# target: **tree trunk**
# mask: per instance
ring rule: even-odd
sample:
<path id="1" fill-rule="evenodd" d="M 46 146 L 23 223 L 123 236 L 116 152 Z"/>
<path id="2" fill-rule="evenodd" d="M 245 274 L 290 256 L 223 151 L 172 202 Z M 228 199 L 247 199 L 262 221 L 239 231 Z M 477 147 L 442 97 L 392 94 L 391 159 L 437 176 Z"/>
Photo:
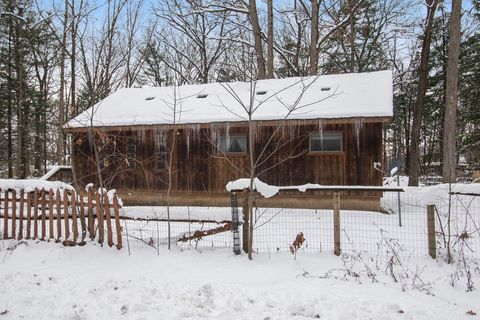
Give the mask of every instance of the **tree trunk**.
<path id="1" fill-rule="evenodd" d="M 462 0 L 452 0 L 452 12 L 450 24 L 450 32 L 448 52 L 446 100 L 446 106 L 444 123 L 443 152 L 443 182 L 455 182 L 456 178 L 455 170 L 456 136 L 456 114 L 458 103 L 458 77 L 459 55 L 461 32 L 461 12 Z"/>
<path id="2" fill-rule="evenodd" d="M 63 130 L 63 126 L 65 119 L 65 103 L 64 99 L 65 95 L 65 66 L 66 44 L 67 34 L 68 6 L 68 0 L 65 0 L 65 9 L 63 25 L 63 34 L 61 46 L 60 59 L 60 82 L 59 97 L 58 130 L 59 136 L 57 146 L 57 151 L 56 160 L 58 164 L 63 164 L 63 158 L 65 146 L 65 138 Z"/>
<path id="3" fill-rule="evenodd" d="M 258 79 L 266 79 L 266 69 L 262 43 L 261 30 L 259 22 L 256 4 L 256 0 L 249 0 L 249 19 L 252 26 L 253 35 L 254 39 L 254 46 L 256 55 L 257 65 L 257 75 Z"/>
<path id="4" fill-rule="evenodd" d="M 411 133 L 411 137 L 409 149 L 409 165 L 408 169 L 409 177 L 409 186 L 418 186 L 420 155 L 419 145 L 421 124 L 424 107 L 424 103 L 427 86 L 428 66 L 428 61 L 430 53 L 430 46 L 432 34 L 433 21 L 438 2 L 438 0 L 426 0 L 428 10 L 427 13 L 426 23 L 422 45 L 421 58 L 420 62 L 418 86 Z"/>
<path id="5" fill-rule="evenodd" d="M 16 174 L 17 178 L 24 179 L 28 176 L 27 146 L 26 142 L 28 131 L 28 107 L 25 100 L 25 90 L 24 86 L 25 82 L 25 78 L 23 60 L 23 47 L 22 43 L 23 39 L 23 19 L 17 19 L 17 33 L 15 49 L 15 60 L 17 71 L 17 92 L 18 114 L 17 137 L 17 161 Z M 23 9 L 19 8 L 18 15 L 23 18 Z"/>
<path id="6" fill-rule="evenodd" d="M 310 56 L 310 75 L 317 75 L 318 71 L 318 54 L 319 56 L 317 45 L 319 37 L 319 0 L 312 0 L 311 17 L 311 39 L 309 52 Z"/>
<path id="7" fill-rule="evenodd" d="M 273 80 L 274 76 L 274 43 L 273 38 L 274 38 L 273 15 L 273 7 L 272 0 L 267 0 L 268 14 L 268 27 L 267 54 L 267 62 L 268 78 Z"/>

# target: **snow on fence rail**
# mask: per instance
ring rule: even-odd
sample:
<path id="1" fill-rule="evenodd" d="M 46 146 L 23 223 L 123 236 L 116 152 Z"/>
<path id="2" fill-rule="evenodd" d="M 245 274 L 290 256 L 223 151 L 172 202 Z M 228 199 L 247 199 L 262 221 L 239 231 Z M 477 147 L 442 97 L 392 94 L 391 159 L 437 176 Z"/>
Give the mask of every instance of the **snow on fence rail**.
<path id="1" fill-rule="evenodd" d="M 104 235 L 106 231 L 107 243 L 110 247 L 114 245 L 114 233 L 116 237 L 116 245 L 118 249 L 122 249 L 122 238 L 119 213 L 119 200 L 115 194 L 110 200 L 107 193 L 94 193 L 91 189 L 86 192 L 81 191 L 78 193 L 71 188 L 59 189 L 30 189 L 9 188 L 0 190 L 0 217 L 3 221 L 3 229 L 0 229 L 0 239 L 14 239 L 53 240 L 57 242 L 63 242 L 65 246 L 83 245 L 88 234 L 91 240 L 97 239 L 100 244 L 104 243 Z"/>

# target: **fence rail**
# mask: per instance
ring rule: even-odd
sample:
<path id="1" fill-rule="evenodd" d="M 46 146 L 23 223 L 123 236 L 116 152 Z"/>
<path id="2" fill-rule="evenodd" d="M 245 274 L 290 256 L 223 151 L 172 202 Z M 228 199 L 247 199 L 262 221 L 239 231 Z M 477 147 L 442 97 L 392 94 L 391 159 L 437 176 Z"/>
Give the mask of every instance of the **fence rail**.
<path id="1" fill-rule="evenodd" d="M 41 190 L 35 189 L 32 191 L 18 190 L 0 190 L 0 217 L 3 221 L 3 231 L 0 235 L 0 239 L 15 239 L 19 240 L 26 239 L 61 242 L 66 246 L 83 245 L 87 236 L 92 240 L 97 239 L 100 244 L 104 243 L 104 233 L 107 237 L 106 243 L 111 247 L 116 244 L 117 249 L 122 249 L 122 230 L 120 224 L 119 203 L 115 194 L 110 200 L 107 193 L 99 194 L 92 191 L 86 192 L 76 192 L 72 190 Z"/>

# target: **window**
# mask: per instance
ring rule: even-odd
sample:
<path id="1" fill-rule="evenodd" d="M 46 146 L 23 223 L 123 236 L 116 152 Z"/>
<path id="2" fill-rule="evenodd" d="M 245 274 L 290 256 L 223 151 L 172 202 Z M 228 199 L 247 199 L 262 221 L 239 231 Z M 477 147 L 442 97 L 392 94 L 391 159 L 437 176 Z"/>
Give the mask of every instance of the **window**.
<path id="1" fill-rule="evenodd" d="M 155 158 L 155 169 L 158 170 L 165 170 L 167 167 L 168 151 L 167 153 L 166 136 L 164 135 L 158 135 L 156 138 L 155 153 L 156 157 Z"/>
<path id="2" fill-rule="evenodd" d="M 310 152 L 342 152 L 342 132 L 324 132 L 322 133 L 316 133 L 310 135 Z"/>
<path id="3" fill-rule="evenodd" d="M 217 145 L 217 149 L 218 153 L 246 153 L 247 142 L 246 137 L 245 135 L 236 135 L 224 136 L 225 135 L 218 137 Z"/>
<path id="4" fill-rule="evenodd" d="M 136 142 L 134 138 L 129 138 L 127 141 L 127 161 L 130 168 L 133 168 L 137 166 L 137 147 Z"/>

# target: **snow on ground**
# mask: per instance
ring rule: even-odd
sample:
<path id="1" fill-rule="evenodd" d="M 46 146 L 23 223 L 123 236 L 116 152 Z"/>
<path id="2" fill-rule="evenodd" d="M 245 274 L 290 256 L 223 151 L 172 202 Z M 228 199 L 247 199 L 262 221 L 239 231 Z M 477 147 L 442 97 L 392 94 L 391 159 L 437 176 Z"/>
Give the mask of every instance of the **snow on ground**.
<path id="1" fill-rule="evenodd" d="M 250 262 L 245 255 L 235 256 L 228 250 L 219 249 L 200 252 L 193 250 L 180 251 L 176 248 L 170 252 L 162 247 L 158 256 L 155 250 L 146 246 L 132 245 L 130 257 L 127 250 L 119 251 L 90 243 L 83 247 L 64 247 L 58 244 L 28 242 L 11 251 L 4 249 L 8 243 L 4 240 L 0 248 L 0 319 L 246 319 L 477 319 L 478 316 L 468 315 L 469 310 L 480 315 L 480 291 L 466 292 L 461 279 L 455 288 L 447 284 L 454 267 L 425 258 L 419 258 L 413 262 L 425 268 L 422 273 L 423 281 L 433 281 L 430 294 L 411 288 L 405 291 L 380 269 L 374 269 L 378 282 L 373 284 L 370 277 L 361 272 L 362 266 L 356 266 L 361 278 L 346 277 L 348 281 L 337 279 L 333 276 L 321 278 L 327 271 L 337 269 L 337 275 L 345 274 L 342 259 L 331 254 L 317 254 L 299 253 L 295 261 L 289 253 L 265 254 L 256 255 Z M 477 285 L 480 279 L 475 275 Z"/>

